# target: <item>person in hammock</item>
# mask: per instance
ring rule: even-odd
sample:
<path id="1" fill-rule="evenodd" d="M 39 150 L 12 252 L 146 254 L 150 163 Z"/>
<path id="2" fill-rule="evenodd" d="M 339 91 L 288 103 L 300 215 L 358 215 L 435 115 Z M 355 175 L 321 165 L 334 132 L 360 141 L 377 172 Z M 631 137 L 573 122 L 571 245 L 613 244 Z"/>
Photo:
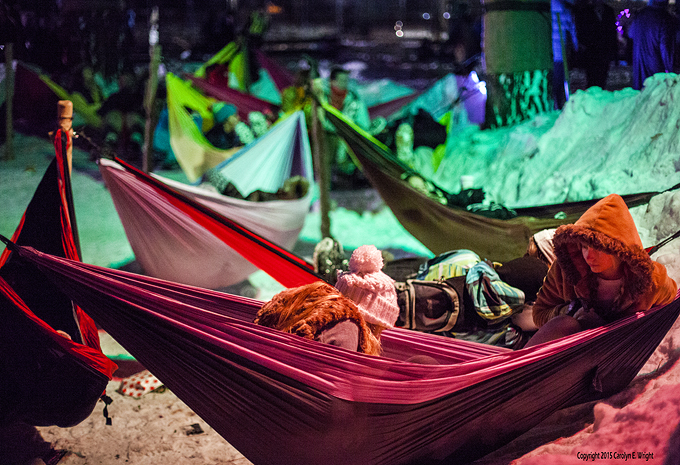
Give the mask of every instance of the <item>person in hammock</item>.
<path id="1" fill-rule="evenodd" d="M 653 307 L 670 303 L 676 297 L 677 285 L 668 275 L 665 266 L 652 260 L 644 249 L 633 219 L 623 199 L 619 195 L 613 194 L 602 199 L 586 211 L 574 224 L 561 226 L 554 232 L 553 243 L 556 259 L 550 268 L 533 307 L 533 318 L 538 330 L 528 343 L 527 347 L 539 344 L 583 330 L 593 328 Z"/>
<path id="2" fill-rule="evenodd" d="M 295 288 L 285 290 L 277 294 L 258 311 L 254 323 L 301 336 L 305 338 L 372 355 L 381 355 L 380 336 L 383 330 L 393 327 L 399 314 L 394 281 L 382 272 L 382 255 L 374 246 L 362 246 L 355 250 L 350 260 L 348 271 L 338 273 L 337 288 L 321 281 Z"/>

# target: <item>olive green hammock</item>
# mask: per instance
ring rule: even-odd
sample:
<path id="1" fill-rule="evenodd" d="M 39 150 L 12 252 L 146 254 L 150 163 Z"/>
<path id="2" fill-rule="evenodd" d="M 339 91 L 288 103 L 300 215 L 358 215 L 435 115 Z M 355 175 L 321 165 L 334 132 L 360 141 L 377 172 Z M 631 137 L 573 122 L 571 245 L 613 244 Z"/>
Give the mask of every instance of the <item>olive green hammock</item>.
<path id="1" fill-rule="evenodd" d="M 327 116 L 346 143 L 354 160 L 405 229 L 436 255 L 455 249 L 469 249 L 488 259 L 504 262 L 524 255 L 530 238 L 539 231 L 575 222 L 585 211 L 600 199 L 515 209 L 517 216 L 509 219 L 490 218 L 461 208 L 444 205 L 435 199 L 414 189 L 406 180 L 411 176 L 421 176 L 399 160 L 389 148 L 350 121 L 336 109 L 328 105 L 323 105 Z M 623 195 L 629 208 L 646 203 L 658 192 Z M 437 192 L 444 194 L 444 190 L 425 179 Z"/>

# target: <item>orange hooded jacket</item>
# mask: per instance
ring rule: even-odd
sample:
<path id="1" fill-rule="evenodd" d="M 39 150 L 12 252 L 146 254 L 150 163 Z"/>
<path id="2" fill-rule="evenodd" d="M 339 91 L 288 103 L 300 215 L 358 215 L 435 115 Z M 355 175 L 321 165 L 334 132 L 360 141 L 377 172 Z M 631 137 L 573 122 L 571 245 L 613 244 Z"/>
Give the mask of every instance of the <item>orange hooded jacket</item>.
<path id="1" fill-rule="evenodd" d="M 620 258 L 624 267 L 624 281 L 622 290 L 615 303 L 616 312 L 601 316 L 608 322 L 655 306 L 669 304 L 675 297 L 678 285 L 668 276 L 665 266 L 652 260 L 644 249 L 632 217 L 624 201 L 619 195 L 611 194 L 591 207 L 574 224 L 560 226 L 554 234 L 553 243 L 556 259 L 549 270 L 533 308 L 533 320 L 539 328 L 555 316 L 566 314 L 570 303 L 578 298 L 591 303 L 597 291 L 597 278 L 583 258 L 581 251 L 582 244 L 586 244 Z"/>

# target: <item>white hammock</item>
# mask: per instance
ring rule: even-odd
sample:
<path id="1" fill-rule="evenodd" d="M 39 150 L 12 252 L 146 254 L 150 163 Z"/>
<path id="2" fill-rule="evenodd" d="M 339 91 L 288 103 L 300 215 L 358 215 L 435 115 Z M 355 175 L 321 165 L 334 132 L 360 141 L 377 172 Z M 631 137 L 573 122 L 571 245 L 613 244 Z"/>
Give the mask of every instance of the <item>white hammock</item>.
<path id="1" fill-rule="evenodd" d="M 219 289 L 242 281 L 257 269 L 234 250 L 191 218 L 178 202 L 144 179 L 137 176 L 114 161 L 102 159 L 99 166 L 136 258 L 146 274 L 170 281 L 212 289 Z M 154 175 L 162 183 L 284 248 L 292 249 L 303 226 L 312 199 L 313 173 L 310 148 L 303 112 L 298 112 L 276 125 L 272 130 L 225 162 L 220 171 L 234 176 L 234 183 L 243 192 L 260 189 L 274 192 L 289 177 L 300 174 L 310 182 L 310 188 L 305 196 L 299 199 L 258 202 L 237 199 Z"/>

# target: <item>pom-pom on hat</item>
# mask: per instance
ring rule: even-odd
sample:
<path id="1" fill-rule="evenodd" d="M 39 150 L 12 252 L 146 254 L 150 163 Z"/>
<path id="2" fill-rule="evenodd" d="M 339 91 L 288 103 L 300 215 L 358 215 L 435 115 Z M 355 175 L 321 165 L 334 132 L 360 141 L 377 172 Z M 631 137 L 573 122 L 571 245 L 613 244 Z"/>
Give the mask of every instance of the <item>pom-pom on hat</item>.
<path id="1" fill-rule="evenodd" d="M 338 272 L 336 287 L 343 295 L 355 302 L 366 322 L 389 328 L 393 327 L 399 315 L 399 309 L 395 287 L 394 280 L 381 271 L 383 264 L 381 252 L 374 245 L 365 245 L 358 248 L 352 253 L 349 263 L 349 271 L 343 272 Z"/>
<path id="2" fill-rule="evenodd" d="M 222 102 L 217 102 L 212 105 L 212 110 L 214 118 L 216 124 L 223 124 L 231 116 L 237 114 L 237 108 L 233 104 L 229 104 Z"/>

